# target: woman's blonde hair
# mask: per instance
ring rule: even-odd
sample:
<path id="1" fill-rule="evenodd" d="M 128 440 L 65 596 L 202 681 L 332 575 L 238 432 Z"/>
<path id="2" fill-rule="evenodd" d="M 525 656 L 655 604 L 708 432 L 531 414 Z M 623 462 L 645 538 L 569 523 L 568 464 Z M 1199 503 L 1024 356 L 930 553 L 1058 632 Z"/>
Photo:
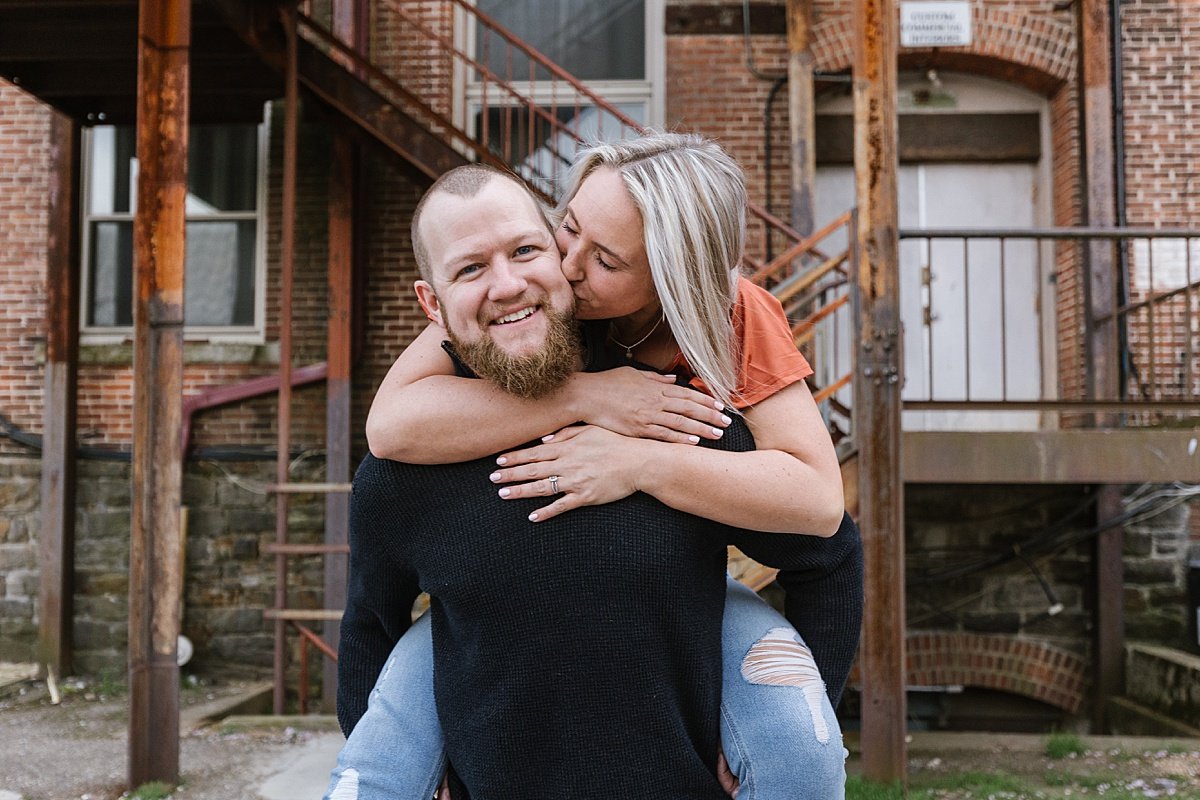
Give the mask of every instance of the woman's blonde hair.
<path id="1" fill-rule="evenodd" d="M 559 210 L 560 217 L 586 177 L 600 167 L 617 169 L 642 216 L 645 247 L 653 279 L 667 322 L 691 369 L 704 382 L 710 393 L 730 410 L 736 407 L 739 356 L 731 322 L 739 265 L 743 255 L 747 199 L 744 175 L 740 167 L 719 145 L 698 135 L 655 132 L 636 139 L 591 145 L 580 151 L 568 175 Z"/>

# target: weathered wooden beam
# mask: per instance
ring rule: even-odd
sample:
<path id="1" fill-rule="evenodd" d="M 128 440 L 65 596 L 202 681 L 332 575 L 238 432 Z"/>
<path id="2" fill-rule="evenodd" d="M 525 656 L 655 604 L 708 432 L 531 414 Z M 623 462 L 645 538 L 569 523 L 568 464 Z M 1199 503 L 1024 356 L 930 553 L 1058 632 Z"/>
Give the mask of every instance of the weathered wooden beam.
<path id="1" fill-rule="evenodd" d="M 1086 201 L 1086 224 L 1093 227 L 1110 227 L 1116 223 L 1114 138 L 1111 46 L 1113 34 L 1109 0 L 1082 0 L 1077 5 L 1080 16 L 1079 26 L 1082 90 L 1081 135 Z M 1123 565 L 1124 529 L 1119 527 L 1103 531 L 1096 539 L 1094 553 L 1095 594 L 1094 635 L 1093 730 L 1103 732 L 1108 698 L 1122 693 L 1125 630 Z M 1092 241 L 1086 248 L 1084 284 L 1087 295 L 1086 341 L 1087 387 L 1089 399 L 1117 399 L 1120 394 L 1120 376 L 1117 322 L 1113 314 L 1119 303 L 1117 293 L 1119 261 L 1114 241 Z M 1116 515 L 1120 509 L 1119 488 L 1108 484 L 1102 488 L 1097 505 L 1102 518 Z M 1097 424 L 1106 425 L 1112 420 L 1097 418 Z"/>
<path id="2" fill-rule="evenodd" d="M 191 3 L 187 0 L 142 0 L 139 8 L 137 153 L 139 168 L 134 235 L 135 299 L 133 489 L 129 584 L 129 783 L 132 788 L 151 781 L 179 782 L 179 675 L 177 647 L 181 616 L 182 574 L 181 450 L 185 239 L 185 207 L 187 191 L 188 89 Z"/>
<path id="3" fill-rule="evenodd" d="M 39 535 L 39 663 L 58 676 L 70 674 L 72 665 L 72 642 L 75 509 L 76 401 L 78 353 L 80 262 L 80 125 L 59 113 L 51 117 L 46 294 L 47 336 L 44 387 L 41 494 L 41 527 Z"/>
<path id="4" fill-rule="evenodd" d="M 1200 431 L 1171 429 L 1058 430 L 988 432 L 968 431 L 904 432 L 902 472 L 907 483 L 1020 483 L 1115 484 L 1181 481 L 1200 484 Z"/>
<path id="5" fill-rule="evenodd" d="M 905 607 L 905 566 L 903 492 L 900 469 L 900 424 L 902 372 L 898 286 L 899 250 L 897 210 L 896 13 L 894 0 L 854 0 L 854 84 L 856 201 L 855 243 L 860 307 L 854 398 L 854 430 L 859 452 L 860 525 L 863 535 L 865 575 L 865 627 L 860 658 L 863 680 L 861 739 L 864 777 L 881 783 L 906 782 Z"/>
<path id="6" fill-rule="evenodd" d="M 815 94 L 814 83 L 815 61 L 811 48 L 812 28 L 811 0 L 787 0 L 788 80 L 789 124 L 791 159 L 791 215 L 792 227 L 801 234 L 807 236 L 814 230 L 814 193 L 816 164 L 815 155 Z"/>
<path id="7" fill-rule="evenodd" d="M 354 199 L 356 195 L 357 161 L 354 143 L 346 133 L 336 133 L 333 141 L 328 202 L 329 228 L 327 355 L 328 366 L 326 420 L 326 481 L 333 482 L 350 482 L 352 313 L 354 233 Z M 324 604 L 326 608 L 340 609 L 345 607 L 347 594 L 348 558 L 342 554 L 330 554 L 324 560 Z M 349 494 L 331 493 L 325 497 L 325 544 L 343 545 L 348 543 Z M 337 685 L 335 668 L 323 670 L 322 704 L 328 712 L 334 711 Z M 340 621 L 326 621 L 321 636 L 326 645 L 336 650 L 340 632 Z"/>

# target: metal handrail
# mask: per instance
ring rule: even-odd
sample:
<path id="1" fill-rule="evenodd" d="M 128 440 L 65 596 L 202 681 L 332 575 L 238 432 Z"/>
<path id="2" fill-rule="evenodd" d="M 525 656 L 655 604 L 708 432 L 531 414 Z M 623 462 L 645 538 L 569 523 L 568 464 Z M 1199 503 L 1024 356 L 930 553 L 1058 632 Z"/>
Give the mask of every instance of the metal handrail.
<path id="1" fill-rule="evenodd" d="M 970 312 L 981 296 L 970 294 L 969 276 L 977 274 L 980 248 L 989 247 L 988 255 L 998 255 L 1000 294 L 999 334 L 1001 338 L 999 374 L 1004 376 L 998 396 L 977 398 L 968 371 L 961 397 L 936 396 L 933 390 L 934 336 L 928 336 L 929 397 L 908 399 L 903 402 L 906 410 L 1037 410 L 1045 412 L 1123 412 L 1120 424 L 1154 424 L 1158 414 L 1193 414 L 1200 409 L 1200 366 L 1195 341 L 1200 332 L 1193 330 L 1200 290 L 1200 276 L 1193 264 L 1200 259 L 1200 230 L 1141 227 L 1052 227 L 1019 229 L 974 228 L 900 229 L 900 241 L 960 241 L 963 248 L 942 251 L 962 272 L 962 306 L 966 362 L 971 362 Z M 1050 346 L 1057 348 L 1057 362 L 1066 357 L 1081 373 L 1058 369 L 1056 396 L 1015 397 L 1008 388 L 1004 347 L 1008 341 L 1008 321 L 1004 311 L 1004 273 L 1009 267 L 1010 245 L 1022 242 L 1038 245 L 1103 242 L 1114 247 L 1127 247 L 1143 241 L 1146 249 L 1132 253 L 1135 263 L 1130 277 L 1141 275 L 1141 282 L 1115 310 L 1094 313 L 1082 282 L 1073 284 L 1054 299 L 1054 319 L 1058 323 L 1070 322 L 1074 327 L 1054 329 Z M 1132 366 L 1117 397 L 1090 395 L 1087 376 L 1095 366 L 1082 360 L 1085 333 L 1103 324 L 1117 324 L 1124 362 Z M 1164 289 L 1155 275 L 1155 257 L 1163 258 L 1154 241 L 1183 242 L 1180 249 L 1172 253 L 1176 285 Z M 1054 277 L 1087 269 L 1066 251 L 1056 249 L 1051 257 Z M 1042 246 L 1030 253 L 1031 263 L 1018 262 L 1017 266 L 1032 269 L 1038 276 L 1046 274 Z M 938 259 L 931 248 L 925 254 L 931 278 Z M 926 312 L 932 320 L 939 317 L 931 294 Z M 1038 361 L 1045 361 L 1046 344 L 1039 341 Z M 1136 371 L 1140 361 L 1146 374 Z M 1064 344 L 1062 336 L 1074 337 Z"/>

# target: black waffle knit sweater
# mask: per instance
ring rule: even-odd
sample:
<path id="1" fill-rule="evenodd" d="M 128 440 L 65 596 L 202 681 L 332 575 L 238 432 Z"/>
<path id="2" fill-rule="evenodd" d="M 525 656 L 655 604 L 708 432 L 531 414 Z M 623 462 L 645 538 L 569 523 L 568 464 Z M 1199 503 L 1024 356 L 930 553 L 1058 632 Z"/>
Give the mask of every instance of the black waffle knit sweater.
<path id="1" fill-rule="evenodd" d="M 347 733 L 356 723 L 380 666 L 407 625 L 412 601 L 422 588 L 431 594 L 435 668 L 434 684 L 456 800 L 628 797 L 724 798 L 715 777 L 721 677 L 720 643 L 726 544 L 735 544 L 763 562 L 789 567 L 789 552 L 808 537 L 743 532 L 671 509 L 641 492 L 616 503 L 578 509 L 542 523 L 529 523 L 526 516 L 544 501 L 503 501 L 488 478 L 494 459 L 437 466 L 406 465 L 367 457 L 356 474 L 351 509 L 351 578 L 339 656 L 339 716 Z M 711 447 L 751 450 L 751 436 L 739 420 Z"/>

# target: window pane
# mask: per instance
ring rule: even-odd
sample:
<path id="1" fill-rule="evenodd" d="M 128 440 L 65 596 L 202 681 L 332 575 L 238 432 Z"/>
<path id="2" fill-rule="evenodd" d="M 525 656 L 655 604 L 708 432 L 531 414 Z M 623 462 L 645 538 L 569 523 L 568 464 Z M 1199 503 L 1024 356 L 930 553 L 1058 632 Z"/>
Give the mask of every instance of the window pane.
<path id="1" fill-rule="evenodd" d="M 235 211 L 253 211 L 256 206 L 258 169 L 257 164 L 258 153 L 257 132 L 255 126 L 215 125 L 192 126 L 189 132 L 187 212 L 191 215 L 207 213 Z"/>
<path id="2" fill-rule="evenodd" d="M 593 106 L 541 107 L 546 117 L 554 117 L 565 129 L 553 127 L 544 116 L 530 114 L 527 108 L 511 106 L 492 106 L 475 114 L 476 137 L 487 141 L 488 149 L 501 158 L 530 183 L 548 194 L 554 195 L 579 146 L 578 142 L 610 141 L 636 136 L 636 132 L 624 126 L 612 115 Z M 640 103 L 614 103 L 618 110 L 639 124 L 645 124 L 645 105 Z M 534 129 L 532 138 L 529 134 L 531 124 Z"/>
<path id="3" fill-rule="evenodd" d="M 132 326 L 132 222 L 97 222 L 92 224 L 89 272 L 90 301 L 86 324 L 99 327 Z"/>
<path id="4" fill-rule="evenodd" d="M 254 321 L 254 288 L 255 222 L 247 220 L 237 221 L 190 221 L 187 227 L 187 269 L 185 287 L 185 321 L 187 325 L 210 326 L 252 325 Z"/>
<path id="5" fill-rule="evenodd" d="M 224 220 L 220 221 L 188 221 L 186 234 L 185 324 L 197 326 L 252 326 L 255 320 L 255 220 Z M 91 298 L 87 320 L 89 325 L 99 327 L 132 327 L 132 222 L 97 222 L 92 225 L 90 277 Z"/>
<path id="6" fill-rule="evenodd" d="M 583 80 L 641 80 L 645 78 L 645 0 L 613 0 L 606 2 L 591 0 L 478 0 L 477 7 L 570 73 Z M 476 26 L 477 57 L 499 76 L 529 80 L 529 63 L 520 53 L 513 51 L 511 73 L 507 63 L 509 58 L 503 38 L 487 32 L 483 26 Z M 537 80 L 547 79 L 548 75 L 537 74 Z"/>
<path id="7" fill-rule="evenodd" d="M 90 164 L 88 209 L 91 214 L 111 214 L 128 213 L 132 212 L 136 178 L 135 141 L 133 127 L 96 126 L 91 133 L 91 159 Z"/>

